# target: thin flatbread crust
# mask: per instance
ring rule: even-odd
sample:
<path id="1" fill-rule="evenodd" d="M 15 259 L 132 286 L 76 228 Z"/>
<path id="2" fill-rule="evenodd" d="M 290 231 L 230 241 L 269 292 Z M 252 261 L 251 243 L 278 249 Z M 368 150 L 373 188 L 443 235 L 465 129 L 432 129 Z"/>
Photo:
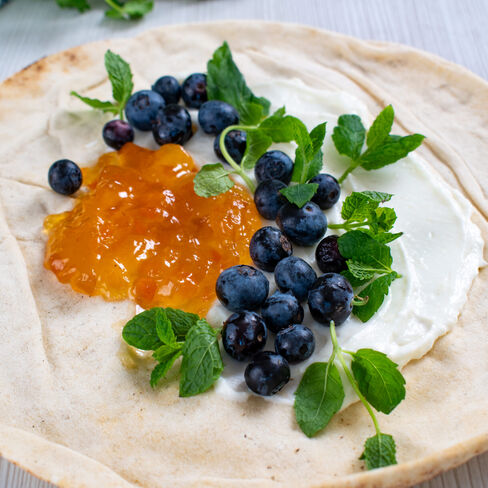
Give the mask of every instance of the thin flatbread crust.
<path id="1" fill-rule="evenodd" d="M 180 399 L 175 381 L 151 391 L 148 364 L 128 361 L 120 337 L 121 324 L 135 313 L 132 302 L 110 302 L 78 295 L 42 267 L 45 237 L 41 230 L 44 216 L 70 208 L 70 200 L 55 194 L 47 187 L 46 171 L 53 160 L 66 157 L 89 165 L 105 150 L 100 137 L 94 143 L 89 129 L 100 128 L 107 117 L 85 109 L 68 95 L 72 88 L 89 96 L 107 97 L 110 91 L 103 65 L 103 54 L 109 47 L 129 61 L 135 74 L 136 88 L 148 87 L 161 74 L 185 75 L 204 70 L 207 58 L 226 39 L 250 84 L 265 80 L 299 78 L 312 87 L 343 90 L 361 99 L 374 114 L 389 102 L 395 106 L 398 123 L 394 133 L 421 132 L 428 137 L 419 151 L 449 184 L 461 191 L 477 209 L 474 218 L 487 238 L 488 138 L 488 84 L 461 67 L 404 46 L 363 41 L 302 26 L 272 23 L 227 22 L 173 26 L 150 31 L 136 38 L 87 44 L 43 59 L 0 84 L 0 352 L 0 454 L 43 479 L 68 487 L 243 487 L 289 486 L 349 488 L 409 486 L 457 465 L 488 448 L 488 356 L 486 291 L 488 271 L 484 268 L 474 282 L 455 330 L 438 340 L 428 355 L 403 369 L 407 380 L 407 398 L 390 416 L 381 416 L 382 430 L 396 437 L 399 465 L 365 473 L 360 457 L 364 440 L 374 432 L 371 422 L 361 405 L 353 405 L 335 417 L 325 431 L 312 440 L 305 437 L 295 424 L 292 408 L 251 397 L 244 403 L 234 403 L 210 392 L 197 397 Z"/>

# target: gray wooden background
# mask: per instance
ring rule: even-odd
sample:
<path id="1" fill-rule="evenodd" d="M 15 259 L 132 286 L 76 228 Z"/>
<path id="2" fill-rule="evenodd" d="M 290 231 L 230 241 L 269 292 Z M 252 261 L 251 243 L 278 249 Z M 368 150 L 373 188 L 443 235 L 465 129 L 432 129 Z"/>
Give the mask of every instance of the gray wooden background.
<path id="1" fill-rule="evenodd" d="M 155 0 L 155 9 L 141 21 L 131 22 L 107 20 L 102 17 L 104 8 L 102 0 L 90 0 L 94 7 L 92 11 L 80 15 L 76 11 L 59 9 L 53 0 L 13 0 L 0 10 L 0 81 L 41 57 L 86 42 L 109 37 L 132 36 L 145 29 L 165 24 L 222 19 L 257 19 L 296 22 L 336 31 L 366 39 L 385 40 L 403 43 L 432 52 L 466 67 L 488 80 L 488 0 Z M 453 471 L 443 474 L 415 488 L 488 488 L 488 452 Z M 0 488 L 45 488 L 51 485 L 41 482 L 0 458 Z"/>

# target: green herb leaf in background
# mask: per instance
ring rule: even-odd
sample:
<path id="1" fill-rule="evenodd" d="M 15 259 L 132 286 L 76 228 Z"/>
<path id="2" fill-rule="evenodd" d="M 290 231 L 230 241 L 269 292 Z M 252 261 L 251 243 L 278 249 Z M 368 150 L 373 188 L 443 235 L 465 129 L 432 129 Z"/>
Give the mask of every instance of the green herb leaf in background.
<path id="1" fill-rule="evenodd" d="M 182 352 L 183 358 L 181 366 L 180 396 L 185 397 L 196 395 L 209 389 L 220 376 L 224 366 L 223 365 L 218 342 L 218 333 L 203 319 L 198 321 L 196 325 L 191 328 L 186 337 Z"/>
<path id="2" fill-rule="evenodd" d="M 212 196 L 216 196 L 227 191 L 234 186 L 234 182 L 228 177 L 231 173 L 225 169 L 221 163 L 205 164 L 194 177 L 194 190 L 197 195 L 207 198 Z"/>
<path id="3" fill-rule="evenodd" d="M 378 411 L 388 414 L 405 398 L 405 380 L 398 369 L 398 365 L 389 359 L 384 353 L 370 349 L 360 349 L 352 355 L 351 369 L 361 392 L 372 406 Z"/>
<path id="4" fill-rule="evenodd" d="M 131 0 L 124 2 L 117 0 L 104 0 L 111 8 L 105 12 L 105 16 L 114 19 L 136 20 L 141 18 L 153 9 L 154 5 L 153 0 Z"/>
<path id="5" fill-rule="evenodd" d="M 381 433 L 377 433 L 376 435 L 367 439 L 365 443 L 364 451 L 359 459 L 364 460 L 368 470 L 389 466 L 397 463 L 396 456 L 396 448 L 394 438 L 390 435 Z"/>
<path id="6" fill-rule="evenodd" d="M 307 368 L 295 393 L 294 409 L 297 422 L 301 429 L 308 437 L 312 437 L 326 427 L 332 417 L 341 408 L 345 395 L 341 379 L 337 368 L 333 363 L 333 359 L 326 363 L 313 363 Z"/>
<path id="7" fill-rule="evenodd" d="M 60 7 L 65 8 L 74 8 L 78 10 L 80 12 L 84 12 L 90 9 L 91 7 L 89 3 L 85 0 L 56 0 L 57 3 Z"/>

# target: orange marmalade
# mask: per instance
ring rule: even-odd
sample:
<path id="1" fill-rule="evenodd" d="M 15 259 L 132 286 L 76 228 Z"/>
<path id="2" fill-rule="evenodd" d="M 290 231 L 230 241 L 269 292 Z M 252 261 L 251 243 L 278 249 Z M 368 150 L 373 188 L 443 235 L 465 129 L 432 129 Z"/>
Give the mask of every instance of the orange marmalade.
<path id="1" fill-rule="evenodd" d="M 233 265 L 250 263 L 248 246 L 251 236 L 262 226 L 251 196 L 247 191 L 236 185 L 228 192 L 217 197 L 203 198 L 196 195 L 193 189 L 193 179 L 198 169 L 189 155 L 180 145 L 166 144 L 155 152 L 128 142 L 120 151 L 103 154 L 95 166 L 83 169 L 83 179 L 88 191 L 78 197 L 72 211 L 48 216 L 44 224 L 48 237 L 44 265 L 55 274 L 60 282 L 69 283 L 75 291 L 89 295 L 99 295 L 108 300 L 119 300 L 130 298 L 144 308 L 159 306 L 178 308 L 205 316 L 215 298 L 215 281 L 222 270 Z"/>

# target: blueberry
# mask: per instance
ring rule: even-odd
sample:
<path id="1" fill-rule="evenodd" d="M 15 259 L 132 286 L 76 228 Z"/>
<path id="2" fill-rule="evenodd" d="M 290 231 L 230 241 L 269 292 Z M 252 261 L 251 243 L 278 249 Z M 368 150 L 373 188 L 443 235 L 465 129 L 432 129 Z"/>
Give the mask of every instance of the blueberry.
<path id="1" fill-rule="evenodd" d="M 78 165 L 72 161 L 67 159 L 62 159 L 53 163 L 49 169 L 48 174 L 48 183 L 55 192 L 65 195 L 70 195 L 76 192 L 80 187 L 82 183 L 82 173 Z"/>
<path id="2" fill-rule="evenodd" d="M 108 146 L 118 150 L 126 143 L 134 141 L 134 130 L 127 122 L 117 119 L 107 122 L 103 128 L 102 135 L 105 142 Z"/>
<path id="3" fill-rule="evenodd" d="M 337 180 L 332 175 L 326 174 L 319 174 L 310 180 L 309 183 L 316 183 L 319 185 L 317 191 L 311 201 L 315 203 L 323 210 L 328 209 L 335 205 L 339 199 L 341 192 L 340 186 Z"/>
<path id="4" fill-rule="evenodd" d="M 275 339 L 275 349 L 277 353 L 281 355 L 291 364 L 297 363 L 306 360 L 313 354 L 315 347 L 315 340 L 312 331 L 306 326 L 299 324 L 294 324 L 289 327 L 278 332 Z"/>
<path id="5" fill-rule="evenodd" d="M 184 107 L 176 104 L 172 104 L 164 107 L 158 123 L 153 126 L 153 135 L 156 142 L 160 145 L 169 143 L 173 143 L 182 145 L 190 139 L 192 135 L 192 124 L 190 115 Z"/>
<path id="6" fill-rule="evenodd" d="M 181 87 L 182 91 L 181 94 L 184 101 L 187 107 L 192 108 L 198 109 L 203 103 L 207 101 L 206 75 L 201 73 L 194 73 L 185 79 Z"/>
<path id="7" fill-rule="evenodd" d="M 246 132 L 239 130 L 232 130 L 226 134 L 225 139 L 225 146 L 229 154 L 236 163 L 240 164 L 242 160 L 244 153 L 246 149 L 247 139 Z M 227 162 L 224 157 L 220 149 L 220 133 L 214 140 L 214 151 L 221 161 Z"/>
<path id="8" fill-rule="evenodd" d="M 328 325 L 333 320 L 337 326 L 343 322 L 350 316 L 352 309 L 352 302 L 354 295 L 353 290 L 348 280 L 343 276 L 337 273 L 326 273 L 317 279 L 308 293 L 308 303 L 310 311 L 313 317 L 317 322 Z"/>
<path id="9" fill-rule="evenodd" d="M 334 235 L 330 235 L 321 240 L 317 246 L 315 254 L 317 264 L 320 270 L 325 273 L 339 273 L 347 269 L 346 259 L 340 254 L 338 246 L 338 236 Z"/>
<path id="10" fill-rule="evenodd" d="M 142 91 L 135 92 L 129 99 L 126 105 L 125 112 L 127 119 L 131 126 L 142 131 L 147 131 L 151 130 L 154 124 L 158 122 L 159 118 L 166 103 L 162 96 L 154 91 L 150 90 L 140 90 Z"/>
<path id="11" fill-rule="evenodd" d="M 223 131 L 228 126 L 237 124 L 239 121 L 239 116 L 237 110 L 229 104 L 225 102 L 217 100 L 213 100 L 203 103 L 201 106 L 198 113 L 198 120 L 200 125 L 205 133 L 216 135 Z"/>
<path id="12" fill-rule="evenodd" d="M 285 235 L 295 244 L 303 246 L 309 246 L 314 244 L 323 236 L 327 229 L 327 218 L 316 203 L 308 202 L 301 208 L 291 203 L 287 203 L 280 208 L 277 215 L 276 222 Z"/>
<path id="13" fill-rule="evenodd" d="M 274 227 L 269 226 L 259 229 L 253 236 L 249 244 L 250 255 L 255 265 L 259 268 L 266 271 L 274 271 L 278 262 L 286 257 L 291 256 L 293 252 L 292 244 L 284 234 L 278 229 Z"/>
<path id="14" fill-rule="evenodd" d="M 224 270 L 219 276 L 216 283 L 216 293 L 218 298 L 223 305 L 230 310 L 237 312 L 245 310 L 254 310 L 260 307 L 265 301 L 268 295 L 269 289 L 269 283 L 264 274 L 260 271 L 248 265 L 237 265 Z"/>
<path id="15" fill-rule="evenodd" d="M 151 88 L 154 91 L 160 94 L 164 99 L 167 104 L 177 104 L 181 96 L 181 88 L 177 80 L 172 76 L 162 76 L 155 82 Z"/>
<path id="16" fill-rule="evenodd" d="M 222 341 L 224 349 L 230 356 L 239 361 L 242 361 L 252 356 L 259 351 L 265 346 L 267 338 L 267 331 L 265 323 L 262 317 L 256 313 L 251 311 L 245 311 L 232 314 L 224 323 L 222 331 Z"/>
<path id="17" fill-rule="evenodd" d="M 276 333 L 283 329 L 288 327 L 293 324 L 302 322 L 304 315 L 304 311 L 297 298 L 290 293 L 284 293 L 277 291 L 265 301 L 261 310 L 261 314 L 269 330 Z"/>
<path id="18" fill-rule="evenodd" d="M 275 280 L 278 287 L 282 292 L 290 292 L 300 301 L 304 301 L 309 290 L 317 279 L 317 275 L 311 266 L 302 259 L 294 256 L 291 256 L 280 261 L 276 267 L 274 273 Z"/>
<path id="19" fill-rule="evenodd" d="M 282 181 L 287 185 L 290 183 L 293 170 L 293 162 L 288 155 L 281 151 L 277 150 L 268 151 L 259 158 L 254 169 L 256 180 L 260 182 L 273 179 Z"/>
<path id="20" fill-rule="evenodd" d="M 274 394 L 281 390 L 290 378 L 290 370 L 288 362 L 280 355 L 270 351 L 264 351 L 255 355 L 253 359 L 248 365 L 245 371 L 244 377 L 247 385 L 250 390 L 257 394 L 265 396 L 269 396 Z"/>
<path id="21" fill-rule="evenodd" d="M 287 186 L 284 183 L 278 180 L 266 180 L 259 184 L 254 195 L 254 201 L 258 211 L 263 218 L 271 220 L 275 220 L 279 210 L 287 201 L 284 196 L 279 191 Z"/>

